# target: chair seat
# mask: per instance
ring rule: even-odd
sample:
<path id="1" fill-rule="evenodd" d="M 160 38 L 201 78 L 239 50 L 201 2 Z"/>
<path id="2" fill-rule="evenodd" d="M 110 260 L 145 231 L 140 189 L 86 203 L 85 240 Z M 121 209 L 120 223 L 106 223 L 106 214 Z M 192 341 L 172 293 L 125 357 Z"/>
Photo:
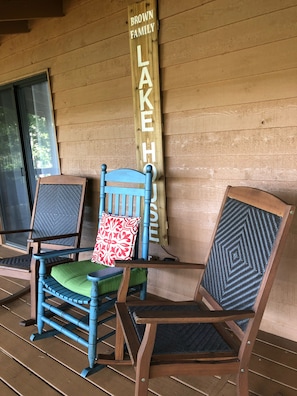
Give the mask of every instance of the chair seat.
<path id="1" fill-rule="evenodd" d="M 237 352 L 227 344 L 214 325 L 206 323 L 188 323 L 186 324 L 164 324 L 158 326 L 155 344 L 153 354 L 156 355 L 184 354 L 188 355 L 200 353 L 215 353 L 215 355 L 224 354 L 237 356 Z M 139 311 L 194 311 L 200 311 L 198 304 L 188 305 L 180 305 L 176 306 L 168 305 L 155 305 L 129 306 L 129 312 L 140 343 L 144 335 L 145 325 L 136 324 L 133 313 Z"/>
<path id="2" fill-rule="evenodd" d="M 0 267 L 15 268 L 26 271 L 30 271 L 32 256 L 31 254 L 23 254 L 23 255 L 5 258 L 1 259 L 0 262 Z M 49 264 L 53 264 L 56 262 L 60 262 L 60 263 L 69 261 L 69 258 L 60 256 L 48 259 L 47 263 Z"/>
<path id="3" fill-rule="evenodd" d="M 21 256 L 4 258 L 0 260 L 0 266 L 7 267 L 16 268 L 29 271 L 31 262 L 32 255 L 30 254 L 19 255 Z"/>
<path id="4" fill-rule="evenodd" d="M 80 261 L 54 266 L 51 271 L 51 276 L 61 285 L 75 293 L 79 294 L 90 298 L 92 282 L 86 279 L 88 274 L 97 271 L 106 270 L 107 266 L 91 262 L 89 259 L 84 261 Z M 118 290 L 120 284 L 122 279 L 122 274 L 99 281 L 99 295 L 103 295 Z M 146 281 L 146 269 L 138 268 L 131 271 L 130 286 L 138 285 Z"/>

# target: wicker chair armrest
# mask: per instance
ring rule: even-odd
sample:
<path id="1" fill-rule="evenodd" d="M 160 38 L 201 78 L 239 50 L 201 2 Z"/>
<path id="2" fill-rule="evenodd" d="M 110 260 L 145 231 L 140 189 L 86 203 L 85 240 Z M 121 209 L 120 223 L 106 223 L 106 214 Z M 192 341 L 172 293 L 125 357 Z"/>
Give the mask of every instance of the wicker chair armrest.
<path id="1" fill-rule="evenodd" d="M 133 314 L 136 324 L 167 324 L 190 323 L 216 323 L 230 321 L 241 320 L 253 317 L 255 313 L 251 310 L 232 310 L 202 311 L 198 312 L 188 311 L 186 309 L 182 309 L 179 311 L 146 311 L 141 311 L 141 307 L 137 310 Z"/>
<path id="2" fill-rule="evenodd" d="M 45 236 L 41 237 L 36 237 L 28 239 L 28 242 L 33 243 L 42 242 L 59 239 L 63 239 L 78 236 L 79 234 L 77 233 L 73 233 L 69 234 L 66 234 Z"/>
<path id="3" fill-rule="evenodd" d="M 177 261 L 149 260 L 116 260 L 115 262 L 115 266 L 117 267 L 128 268 L 148 268 L 163 269 L 167 268 L 180 269 L 197 269 L 204 270 L 206 265 L 202 264 L 189 263 Z"/>
<path id="4" fill-rule="evenodd" d="M 72 254 L 84 252 L 89 251 L 94 249 L 94 247 L 83 247 L 79 248 L 74 248 L 57 250 L 53 250 L 45 252 L 33 254 L 33 257 L 38 260 L 45 260 L 51 258 L 62 256 L 66 256 L 70 254 Z"/>
<path id="5" fill-rule="evenodd" d="M 0 235 L 11 234 L 16 233 L 20 233 L 29 232 L 33 230 L 31 229 L 21 229 L 17 230 L 2 230 L 0 231 Z"/>

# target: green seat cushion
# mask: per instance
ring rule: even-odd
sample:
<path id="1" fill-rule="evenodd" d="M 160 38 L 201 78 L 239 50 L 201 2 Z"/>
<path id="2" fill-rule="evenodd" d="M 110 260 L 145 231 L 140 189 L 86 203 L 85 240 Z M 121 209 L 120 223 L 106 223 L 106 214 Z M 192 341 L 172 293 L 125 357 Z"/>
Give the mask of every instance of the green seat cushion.
<path id="1" fill-rule="evenodd" d="M 107 266 L 91 262 L 90 260 L 84 260 L 86 261 L 71 262 L 54 266 L 51 270 L 51 276 L 64 287 L 74 292 L 86 296 L 90 298 L 92 282 L 87 280 L 87 275 L 92 272 L 105 269 L 106 270 Z M 118 290 L 120 284 L 122 279 L 122 274 L 102 280 L 98 282 L 99 286 L 99 295 L 103 295 Z M 136 268 L 131 271 L 130 286 L 135 286 L 146 282 L 146 268 Z"/>

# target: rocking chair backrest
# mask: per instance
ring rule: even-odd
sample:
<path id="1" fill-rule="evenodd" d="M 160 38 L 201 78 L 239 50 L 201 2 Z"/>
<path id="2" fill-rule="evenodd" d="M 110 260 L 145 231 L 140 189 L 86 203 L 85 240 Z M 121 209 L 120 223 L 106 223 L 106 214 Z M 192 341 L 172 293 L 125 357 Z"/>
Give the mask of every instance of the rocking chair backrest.
<path id="1" fill-rule="evenodd" d="M 295 207 L 287 204 L 269 193 L 249 187 L 228 187 L 220 211 L 211 243 L 206 264 L 174 263 L 173 268 L 192 269 L 192 265 L 204 272 L 202 280 L 198 286 L 193 301 L 176 302 L 170 301 L 136 301 L 126 302 L 123 293 L 119 292 L 116 305 L 117 319 L 117 331 L 115 355 L 115 364 L 124 362 L 124 340 L 136 373 L 135 396 L 148 395 L 149 379 L 162 376 L 199 375 L 231 375 L 236 384 L 237 396 L 248 396 L 248 369 L 252 351 L 263 313 L 293 217 Z M 122 284 L 127 287 L 131 271 L 128 266 L 119 262 L 118 266 L 126 267 Z M 155 261 L 147 264 L 152 268 L 163 268 L 165 263 Z M 102 364 L 112 364 L 111 359 L 107 359 L 103 356 L 97 360 Z"/>
<path id="2" fill-rule="evenodd" d="M 137 239 L 134 252 L 135 258 L 139 258 L 148 259 L 149 237 L 150 213 L 151 192 L 152 174 L 152 167 L 147 165 L 145 173 L 132 169 L 119 169 L 107 172 L 107 167 L 103 163 L 101 172 L 100 189 L 99 225 L 103 212 L 119 216 L 140 217 L 142 213 L 140 235 Z M 139 240 L 141 240 L 141 246 L 139 246 Z"/>
<path id="3" fill-rule="evenodd" d="M 256 314 L 254 319 L 247 319 L 236 323 L 232 323 L 231 327 L 238 327 L 237 333 L 242 340 L 245 331 L 251 331 L 253 321 L 257 327 L 261 320 L 276 269 L 279 260 L 275 258 L 275 251 L 274 246 L 280 232 L 283 228 L 289 214 L 288 206 L 284 204 L 283 208 L 280 208 L 280 203 L 275 207 L 274 197 L 267 194 L 264 206 L 262 196 L 262 208 L 258 204 L 258 198 L 266 193 L 256 189 L 249 189 L 251 195 L 247 195 L 247 188 L 228 188 L 221 210 L 221 215 L 214 234 L 212 246 L 199 291 L 215 309 L 221 308 L 226 310 L 241 309 L 252 309 Z M 281 237 L 284 238 L 287 232 Z"/>
<path id="4" fill-rule="evenodd" d="M 82 222 L 77 220 L 82 218 L 83 206 L 86 184 L 85 179 L 74 176 L 50 176 L 48 177 L 39 179 L 36 194 L 31 224 L 32 231 L 28 238 L 38 238 L 59 235 L 64 235 L 77 233 L 77 236 L 66 238 L 52 240 L 48 240 L 42 247 L 51 249 L 58 248 L 69 248 L 78 246 L 81 232 Z"/>

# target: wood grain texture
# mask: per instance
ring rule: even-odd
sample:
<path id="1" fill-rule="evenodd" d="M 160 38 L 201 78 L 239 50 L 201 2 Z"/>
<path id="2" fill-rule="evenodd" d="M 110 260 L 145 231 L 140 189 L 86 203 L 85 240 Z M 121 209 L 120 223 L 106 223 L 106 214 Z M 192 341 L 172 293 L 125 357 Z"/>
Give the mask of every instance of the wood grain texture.
<path id="1" fill-rule="evenodd" d="M 32 343 L 28 339 L 34 328 L 19 326 L 19 320 L 28 316 L 30 308 L 26 297 L 9 304 L 8 310 L 1 307 L 1 324 L 0 328 L 1 342 L 0 363 L 6 369 L 0 371 L 0 393 L 8 396 L 19 394 L 33 396 L 43 394 L 48 396 L 64 394 L 70 395 L 74 394 L 103 395 L 113 395 L 117 396 L 132 395 L 134 390 L 134 369 L 130 366 L 120 366 L 115 370 L 109 367 L 90 377 L 82 378 L 79 374 L 82 366 L 87 358 L 84 350 L 72 341 L 66 342 L 61 336 Z M 295 396 L 297 391 L 296 368 L 297 343 L 265 333 L 260 332 L 253 350 L 251 366 L 249 372 L 249 381 L 251 394 L 270 396 L 280 393 L 287 396 Z M 216 377 L 211 376 L 199 377 L 192 376 L 188 377 L 180 375 L 172 378 L 158 378 L 150 380 L 150 389 L 149 396 L 157 394 L 161 396 L 184 395 L 190 396 L 205 395 L 214 395 L 235 396 L 234 378 L 228 376 Z M 100 353 L 111 353 L 114 349 L 114 338 L 110 338 L 100 345 Z M 0 282 L 1 288 L 11 293 L 12 281 L 1 277 Z M 101 335 L 106 333 L 105 325 L 100 325 L 99 330 Z M 115 320 L 109 325 L 115 327 Z M 151 294 L 149 299 L 156 299 Z"/>
<path id="2" fill-rule="evenodd" d="M 159 48 L 163 136 L 169 243 L 167 251 L 185 261 L 198 262 L 204 258 L 223 193 L 227 185 L 246 185 L 264 189 L 293 204 L 297 203 L 296 183 L 297 179 L 297 51 L 297 0 L 252 0 L 245 2 L 230 0 L 185 0 L 181 2 L 169 0 L 158 0 L 158 11 L 160 23 Z M 127 18 L 127 8 L 134 0 L 79 0 L 64 2 L 65 17 L 33 21 L 27 34 L 1 36 L 0 57 L 0 85 L 49 69 L 62 173 L 87 176 L 89 180 L 83 239 L 85 245 L 93 243 L 95 238 L 100 166 L 104 162 L 111 168 L 136 166 L 136 149 L 134 135 L 132 89 Z M 296 340 L 297 316 L 296 279 L 297 217 L 293 223 L 277 277 L 262 323 L 263 329 Z M 172 273 L 167 270 L 163 274 L 150 272 L 150 288 L 161 295 L 178 298 L 191 297 L 194 274 Z M 151 250 L 162 257 L 167 255 L 162 248 L 153 246 Z"/>

